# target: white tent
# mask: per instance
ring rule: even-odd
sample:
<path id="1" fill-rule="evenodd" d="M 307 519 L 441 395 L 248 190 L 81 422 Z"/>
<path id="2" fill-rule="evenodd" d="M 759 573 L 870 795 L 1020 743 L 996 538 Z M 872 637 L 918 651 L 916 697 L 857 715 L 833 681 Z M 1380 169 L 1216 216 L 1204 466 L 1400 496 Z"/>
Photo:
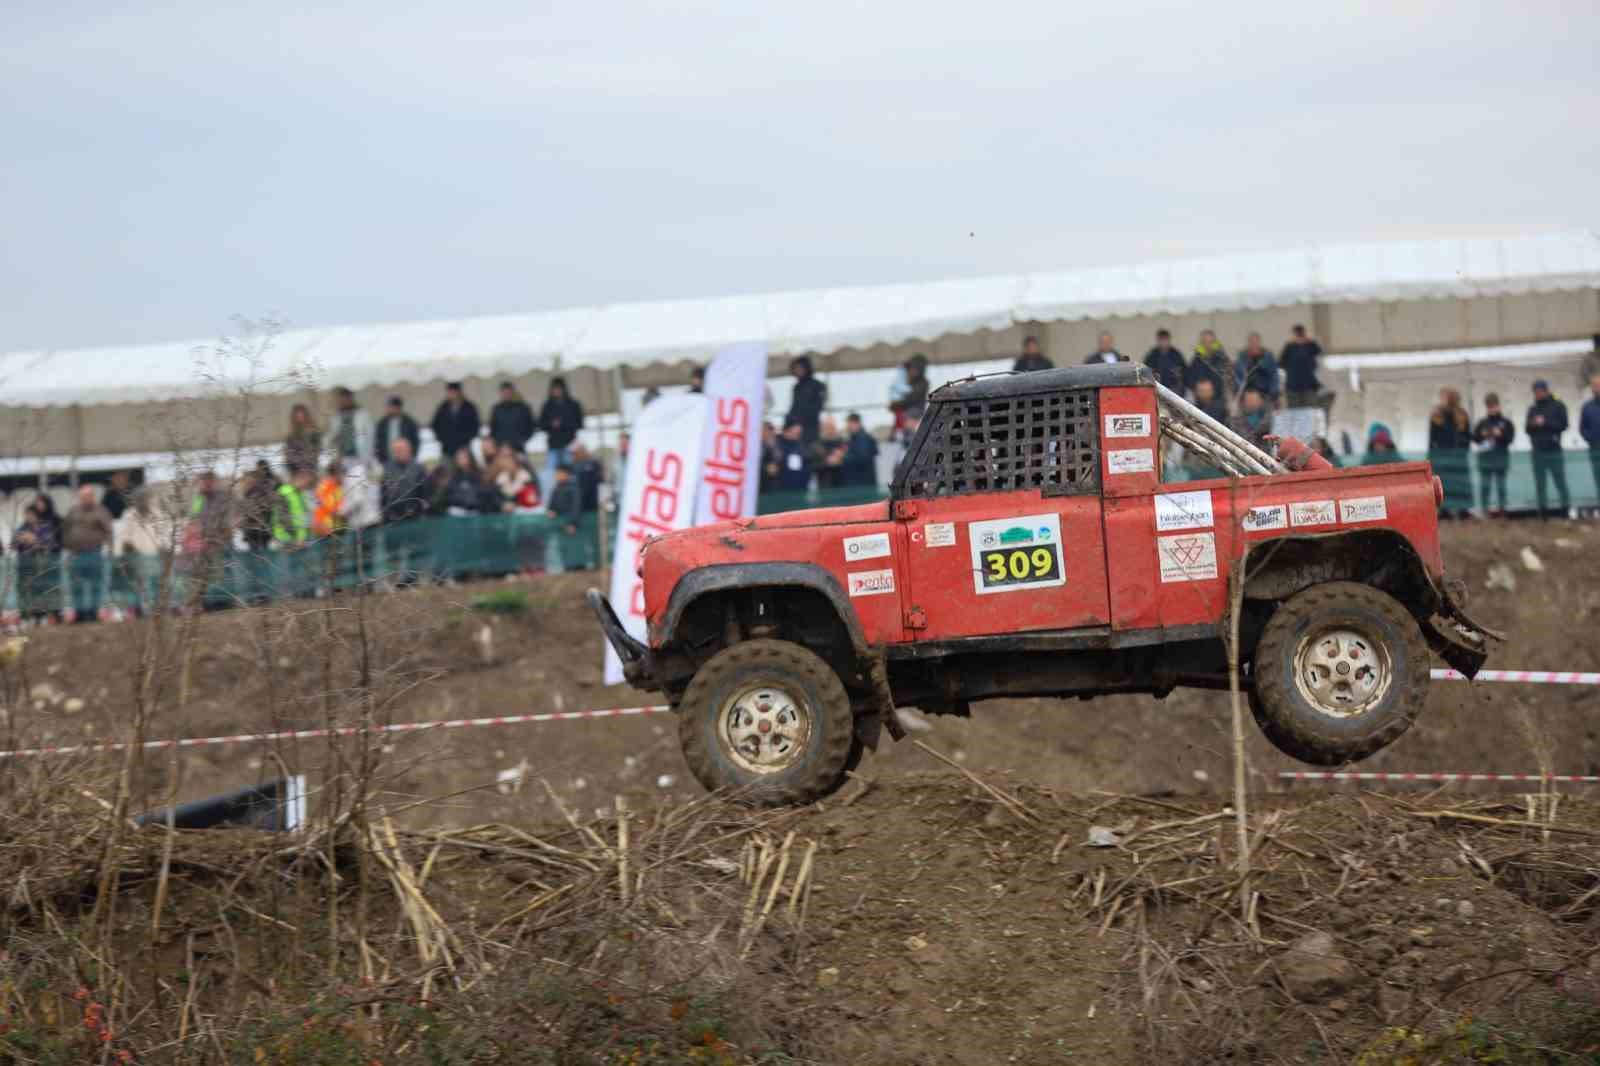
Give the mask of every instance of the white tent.
<path id="1" fill-rule="evenodd" d="M 393 391 L 424 417 L 443 380 L 461 379 L 483 400 L 502 377 L 537 395 L 550 375 L 561 372 L 591 411 L 619 411 L 623 387 L 684 381 L 686 361 L 702 361 L 727 343 L 760 338 L 768 343 L 776 374 L 792 354 L 811 353 L 824 371 L 892 367 L 917 350 L 946 365 L 1015 354 L 1025 333 L 1038 334 L 1058 362 L 1073 362 L 1092 349 L 1094 334 L 1104 327 L 1119 332 L 1124 349 L 1137 356 L 1157 326 L 1167 326 L 1186 347 L 1200 328 L 1214 328 L 1233 349 L 1250 329 L 1280 339 L 1297 320 L 1309 325 L 1330 352 L 1385 352 L 1570 340 L 1600 332 L 1600 235 L 1580 232 L 1523 237 L 1350 245 L 1094 270 L 631 304 L 403 324 L 288 330 L 251 361 L 238 357 L 243 346 L 191 342 L 127 347 L 15 352 L 0 356 L 0 405 L 27 409 L 7 416 L 17 440 L 0 440 L 0 452 L 83 456 L 170 449 L 182 413 L 212 447 L 230 440 L 262 445 L 280 437 L 288 406 L 336 383 L 355 388 L 371 410 Z"/>

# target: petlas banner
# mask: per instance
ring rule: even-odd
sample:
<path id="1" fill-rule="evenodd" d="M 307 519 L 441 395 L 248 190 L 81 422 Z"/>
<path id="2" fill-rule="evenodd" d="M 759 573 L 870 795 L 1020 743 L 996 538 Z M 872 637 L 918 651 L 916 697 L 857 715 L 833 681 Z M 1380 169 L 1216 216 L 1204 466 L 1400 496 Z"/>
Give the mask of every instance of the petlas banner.
<path id="1" fill-rule="evenodd" d="M 723 349 L 706 368 L 704 391 L 710 407 L 696 507 L 696 526 L 755 515 L 759 473 L 761 421 L 767 362 L 766 344 L 752 341 Z"/>
<path id="2" fill-rule="evenodd" d="M 700 479 L 702 455 L 713 405 L 705 395 L 680 393 L 662 396 L 644 408 L 633 426 L 613 563 L 610 600 L 626 630 L 638 640 L 646 637 L 643 584 L 636 573 L 639 552 L 647 538 L 693 525 L 696 500 Z M 609 644 L 606 649 L 604 676 L 606 685 L 623 683 L 621 663 Z"/>

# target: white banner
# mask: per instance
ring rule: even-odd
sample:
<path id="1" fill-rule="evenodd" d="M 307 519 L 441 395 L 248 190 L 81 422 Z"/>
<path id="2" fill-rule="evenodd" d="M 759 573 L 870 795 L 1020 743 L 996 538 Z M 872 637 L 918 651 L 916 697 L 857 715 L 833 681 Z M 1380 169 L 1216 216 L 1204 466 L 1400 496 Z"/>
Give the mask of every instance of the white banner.
<path id="1" fill-rule="evenodd" d="M 638 553 L 647 538 L 693 525 L 696 492 L 711 405 L 705 396 L 686 393 L 664 395 L 645 407 L 633 425 L 613 563 L 610 601 L 626 630 L 637 639 L 646 639 L 643 586 L 636 573 Z M 607 685 L 623 682 L 620 659 L 607 643 L 603 680 Z"/>
<path id="2" fill-rule="evenodd" d="M 748 342 L 728 347 L 717 354 L 705 371 L 704 390 L 712 406 L 703 449 L 704 457 L 695 511 L 697 525 L 755 515 L 761 445 L 761 422 L 768 354 L 764 342 Z"/>

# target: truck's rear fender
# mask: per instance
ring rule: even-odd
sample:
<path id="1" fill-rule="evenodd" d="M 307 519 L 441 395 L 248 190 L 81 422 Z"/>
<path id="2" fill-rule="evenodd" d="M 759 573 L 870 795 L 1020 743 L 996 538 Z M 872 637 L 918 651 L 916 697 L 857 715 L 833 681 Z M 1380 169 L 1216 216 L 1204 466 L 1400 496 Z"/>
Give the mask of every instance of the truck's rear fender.
<path id="1" fill-rule="evenodd" d="M 1471 678 L 1487 657 L 1487 639 L 1499 639 L 1500 634 L 1471 622 L 1463 612 L 1461 602 L 1465 589 L 1450 590 L 1440 576 L 1433 575 L 1414 545 L 1397 531 L 1379 529 L 1322 535 L 1292 536 L 1253 543 L 1244 595 L 1248 601 L 1281 601 L 1310 586 L 1332 581 L 1355 581 L 1368 584 L 1392 595 L 1416 616 L 1433 650 L 1450 665 Z"/>

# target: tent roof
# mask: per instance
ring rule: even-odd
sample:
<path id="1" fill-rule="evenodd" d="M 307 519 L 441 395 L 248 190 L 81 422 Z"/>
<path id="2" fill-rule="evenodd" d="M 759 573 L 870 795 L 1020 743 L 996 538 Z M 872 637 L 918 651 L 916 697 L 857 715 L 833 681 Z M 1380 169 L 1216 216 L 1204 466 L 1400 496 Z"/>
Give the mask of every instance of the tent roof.
<path id="1" fill-rule="evenodd" d="M 600 369 L 705 358 L 724 345 L 742 340 L 765 340 L 774 355 L 832 352 L 1002 329 L 1021 323 L 1224 312 L 1315 303 L 1461 299 L 1600 287 L 1600 235 L 1586 231 L 1501 239 L 1444 240 L 1347 245 L 1067 272 L 610 305 L 543 312 L 381 325 L 296 329 L 280 333 L 256 376 L 275 379 L 303 365 L 316 367 L 321 382 L 361 388 L 459 378 L 509 376 L 586 366 Z M 179 342 L 138 346 L 16 352 L 0 355 L 0 403 L 40 407 L 169 399 L 208 392 L 196 362 L 215 342 Z"/>

